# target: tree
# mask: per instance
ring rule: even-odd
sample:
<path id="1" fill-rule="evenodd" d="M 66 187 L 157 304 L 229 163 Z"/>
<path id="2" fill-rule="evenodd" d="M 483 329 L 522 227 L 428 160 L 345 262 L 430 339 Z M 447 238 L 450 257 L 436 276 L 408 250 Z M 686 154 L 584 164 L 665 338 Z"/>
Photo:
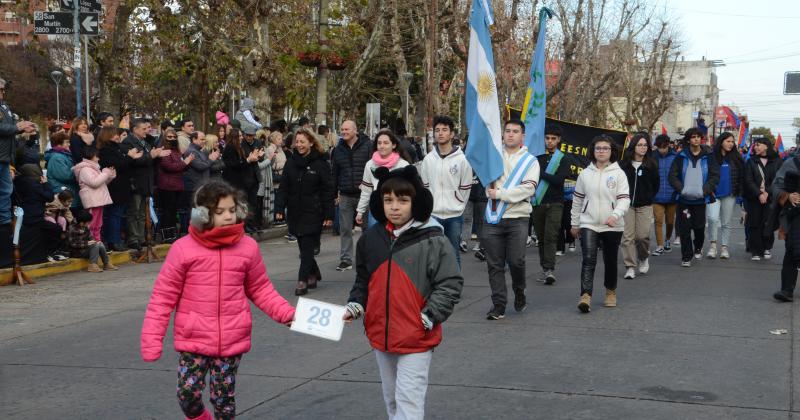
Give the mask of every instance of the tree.
<path id="1" fill-rule="evenodd" d="M 761 126 L 757 127 L 751 129 L 750 132 L 751 138 L 766 137 L 774 146 L 775 142 L 775 137 L 772 133 L 770 128 Z"/>
<path id="2" fill-rule="evenodd" d="M 55 83 L 51 80 L 50 71 L 63 68 L 55 65 L 53 58 L 48 54 L 52 50 L 60 50 L 67 47 L 63 45 L 54 48 L 48 43 L 43 44 L 36 44 L 9 46 L 0 46 L 0 76 L 10 83 L 6 97 L 7 101 L 11 104 L 13 111 L 19 115 L 28 117 L 43 116 L 56 117 L 56 90 Z M 75 102 L 75 89 L 70 82 L 71 76 L 65 75 L 60 86 L 60 108 L 62 118 L 74 116 L 76 111 Z"/>

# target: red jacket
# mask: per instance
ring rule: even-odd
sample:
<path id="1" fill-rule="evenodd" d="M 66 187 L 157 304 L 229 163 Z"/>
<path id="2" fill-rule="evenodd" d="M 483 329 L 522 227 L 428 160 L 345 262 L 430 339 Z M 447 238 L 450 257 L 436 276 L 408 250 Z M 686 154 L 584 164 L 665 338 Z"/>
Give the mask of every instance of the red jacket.
<path id="1" fill-rule="evenodd" d="M 360 303 L 365 311 L 364 323 L 366 334 L 373 348 L 385 352 L 404 354 L 424 352 L 438 345 L 442 339 L 442 323 L 451 315 L 455 304 L 459 301 L 463 283 L 452 246 L 443 234 L 441 226 L 433 222 L 424 224 L 415 222 L 412 228 L 401 234 L 399 238 L 393 239 L 384 226 L 377 224 L 366 231 L 358 241 L 356 255 L 356 280 L 348 301 Z M 435 324 L 429 332 L 423 326 L 421 316 L 422 312 Z"/>
<path id="2" fill-rule="evenodd" d="M 243 235 L 243 224 L 209 230 L 212 235 L 218 230 L 222 232 L 221 236 L 231 244 L 217 247 L 205 245 L 198 241 L 194 232 L 180 239 L 173 244 L 156 280 L 143 322 L 141 337 L 141 356 L 146 361 L 156 361 L 162 354 L 163 341 L 173 309 L 175 313 L 173 337 L 175 350 L 196 353 L 214 357 L 227 357 L 241 354 L 251 350 L 251 321 L 250 300 L 274 320 L 285 323 L 293 319 L 295 310 L 273 287 L 268 278 L 257 243 L 252 238 Z"/>
<path id="3" fill-rule="evenodd" d="M 157 186 L 159 190 L 168 191 L 184 191 L 183 173 L 187 170 L 187 166 L 184 162 L 179 151 L 173 151 L 170 155 L 159 160 L 158 165 L 158 169 Z"/>

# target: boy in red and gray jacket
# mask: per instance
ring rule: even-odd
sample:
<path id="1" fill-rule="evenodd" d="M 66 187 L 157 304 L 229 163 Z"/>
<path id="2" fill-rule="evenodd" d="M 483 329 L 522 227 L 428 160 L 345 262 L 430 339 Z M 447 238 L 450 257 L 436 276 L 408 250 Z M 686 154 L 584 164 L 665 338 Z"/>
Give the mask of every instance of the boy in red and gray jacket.
<path id="1" fill-rule="evenodd" d="M 455 304 L 459 301 L 463 283 L 452 246 L 438 223 L 431 219 L 433 196 L 423 185 L 413 165 L 390 172 L 385 168 L 379 168 L 375 173 L 380 182 L 370 199 L 370 210 L 379 223 L 367 230 L 358 242 L 356 252 L 356 280 L 350 294 L 345 320 L 349 321 L 364 316 L 365 332 L 375 352 L 381 377 L 384 398 L 389 418 L 424 419 L 424 404 L 432 351 L 442 340 L 442 323 L 452 314 Z"/>

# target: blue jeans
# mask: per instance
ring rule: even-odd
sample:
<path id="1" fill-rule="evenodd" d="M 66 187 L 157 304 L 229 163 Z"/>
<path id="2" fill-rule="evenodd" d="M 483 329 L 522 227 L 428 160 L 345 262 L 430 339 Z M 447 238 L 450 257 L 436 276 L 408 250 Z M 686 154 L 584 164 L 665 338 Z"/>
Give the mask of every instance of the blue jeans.
<path id="1" fill-rule="evenodd" d="M 436 217 L 433 218 L 442 225 L 444 230 L 444 235 L 446 236 L 453 246 L 459 268 L 460 266 L 460 250 L 461 234 L 463 226 L 463 215 L 451 218 L 443 219 Z"/>
<path id="2" fill-rule="evenodd" d="M 106 243 L 110 245 L 121 245 L 121 234 L 122 222 L 126 214 L 127 208 L 127 204 L 111 204 L 106 206 L 103 214 L 104 218 L 103 231 L 103 238 Z"/>
<path id="3" fill-rule="evenodd" d="M 13 186 L 10 169 L 10 163 L 0 163 L 0 225 L 10 224 L 12 220 L 11 205 L 11 197 L 13 190 Z"/>

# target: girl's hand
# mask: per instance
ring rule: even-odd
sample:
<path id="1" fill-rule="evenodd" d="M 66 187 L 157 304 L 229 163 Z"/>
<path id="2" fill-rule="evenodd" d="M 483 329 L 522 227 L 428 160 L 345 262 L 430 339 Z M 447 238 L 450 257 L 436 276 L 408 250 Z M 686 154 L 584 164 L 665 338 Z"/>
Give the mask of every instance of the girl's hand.
<path id="1" fill-rule="evenodd" d="M 275 215 L 275 219 L 278 221 L 281 221 L 285 218 L 284 217 L 283 213 L 276 213 Z"/>
<path id="2" fill-rule="evenodd" d="M 355 220 L 357 225 L 361 225 L 363 222 L 363 215 L 359 213 L 359 214 L 356 215 L 356 219 Z"/>
<path id="3" fill-rule="evenodd" d="M 323 227 L 331 227 L 333 225 L 333 221 L 329 219 L 323 221 Z"/>
<path id="4" fill-rule="evenodd" d="M 578 239 L 580 239 L 580 231 L 578 227 L 572 227 L 570 231 L 571 235 L 575 238 Z"/>
<path id="5" fill-rule="evenodd" d="M 611 216 L 607 219 L 606 224 L 606 225 L 613 228 L 614 226 L 615 228 L 617 224 L 617 220 L 616 217 L 612 216 Z"/>

